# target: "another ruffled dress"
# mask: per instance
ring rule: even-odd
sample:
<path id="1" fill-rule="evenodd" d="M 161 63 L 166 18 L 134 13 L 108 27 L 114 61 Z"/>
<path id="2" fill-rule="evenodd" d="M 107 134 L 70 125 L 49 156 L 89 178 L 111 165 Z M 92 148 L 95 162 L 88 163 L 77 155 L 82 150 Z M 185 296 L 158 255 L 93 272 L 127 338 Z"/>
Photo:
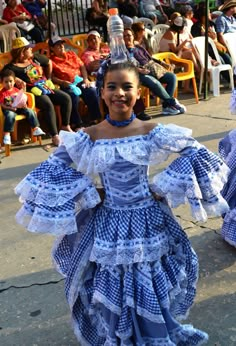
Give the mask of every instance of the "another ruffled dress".
<path id="1" fill-rule="evenodd" d="M 233 130 L 224 138 L 220 141 L 219 146 L 219 152 L 221 156 L 230 169 L 230 174 L 227 182 L 224 187 L 222 191 L 222 195 L 229 205 L 230 209 L 224 216 L 224 220 L 221 232 L 223 239 L 231 245 L 236 246 L 236 130 Z"/>
<path id="2" fill-rule="evenodd" d="M 194 328 L 190 325 L 182 325 L 177 321 L 186 317 L 195 297 L 198 274 L 198 259 L 186 235 L 171 213 L 169 206 L 176 207 L 182 203 L 190 202 L 192 214 L 197 220 L 205 221 L 208 215 L 220 215 L 228 211 L 228 206 L 220 193 L 228 173 L 228 168 L 219 158 L 193 139 L 190 130 L 172 125 L 158 125 L 146 135 L 139 135 L 125 138 L 92 140 L 83 130 L 75 134 L 64 132 L 60 134 L 63 143 L 53 155 L 32 172 L 16 187 L 16 191 L 21 197 L 23 205 L 17 216 L 18 221 L 34 232 L 43 232 L 59 235 L 53 249 L 53 256 L 56 267 L 65 277 L 65 287 L 66 295 L 71 311 L 74 330 L 81 346 L 160 346 L 189 346 L 199 345 L 207 341 L 207 334 Z M 148 180 L 148 166 L 161 164 L 172 152 L 182 155 L 176 159 L 162 173 L 155 175 L 151 184 Z M 105 191 L 105 200 L 101 203 L 92 181 L 99 175 Z M 152 191 L 163 197 L 163 201 L 155 201 Z M 69 167 L 72 161 L 76 169 Z"/>

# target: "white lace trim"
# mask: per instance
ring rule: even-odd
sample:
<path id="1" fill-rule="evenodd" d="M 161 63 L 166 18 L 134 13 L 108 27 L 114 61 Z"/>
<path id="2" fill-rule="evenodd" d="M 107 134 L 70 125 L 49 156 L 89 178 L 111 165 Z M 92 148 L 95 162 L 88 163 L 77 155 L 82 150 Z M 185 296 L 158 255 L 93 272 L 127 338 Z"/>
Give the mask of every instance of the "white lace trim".
<path id="1" fill-rule="evenodd" d="M 103 172 L 116 161 L 116 150 L 120 156 L 131 163 L 144 165 L 153 164 L 158 164 L 166 160 L 172 152 L 178 152 L 187 147 L 195 147 L 199 145 L 191 136 L 191 130 L 171 124 L 167 125 L 158 125 L 146 135 L 140 135 L 122 138 L 112 139 L 101 139 L 94 142 L 90 139 L 89 135 L 81 131 L 75 133 L 69 133 L 65 131 L 60 132 L 61 145 L 65 146 L 68 153 L 73 161 L 77 166 L 78 171 L 91 175 Z"/>
<path id="2" fill-rule="evenodd" d="M 167 199 L 168 203 L 171 207 L 175 208 L 182 204 L 190 203 L 192 215 L 198 221 L 207 221 L 207 215 L 212 216 L 220 216 L 229 210 L 228 204 L 222 197 L 220 193 L 226 181 L 229 170 L 227 166 L 224 164 L 219 167 L 219 171 L 213 173 L 208 177 L 207 181 L 197 179 L 195 175 L 180 174 L 168 168 L 164 171 L 153 177 L 153 182 L 150 186 L 151 190 Z M 211 201 L 209 197 L 215 195 L 215 201 Z M 209 198 L 209 201 L 202 199 Z"/>
<path id="3" fill-rule="evenodd" d="M 29 231 L 35 233 L 45 233 L 58 236 L 63 235 L 76 233 L 78 231 L 77 226 L 75 214 L 73 213 L 69 216 L 58 219 L 53 217 L 48 218 L 44 216 L 37 214 L 37 207 L 32 215 L 29 210 L 23 205 L 17 213 L 15 217 L 17 222 L 24 227 Z"/>
<path id="4" fill-rule="evenodd" d="M 169 332 L 171 339 L 175 342 L 176 346 L 179 342 L 184 341 L 188 341 L 188 338 L 192 336 L 197 333 L 200 337 L 201 335 L 202 340 L 199 341 L 197 345 L 201 345 L 207 342 L 208 340 L 208 334 L 202 331 L 196 329 L 191 325 L 182 325 L 178 327 Z"/>
<path id="5" fill-rule="evenodd" d="M 91 186 L 91 182 L 89 178 L 85 177 L 79 179 L 63 186 L 56 186 L 52 184 L 48 184 L 36 179 L 29 174 L 15 187 L 15 193 L 20 196 L 19 199 L 21 203 L 27 200 L 33 202 L 38 205 L 45 205 L 50 207 L 61 206 L 81 193 L 84 192 L 85 196 L 81 198 L 79 203 L 82 205 L 84 200 L 85 205 L 93 205 L 92 199 L 99 200 L 96 196 L 97 192 L 95 187 Z M 86 187 L 90 189 L 85 192 Z"/>
<path id="6" fill-rule="evenodd" d="M 90 257 L 90 261 L 99 263 L 103 265 L 110 265 L 111 263 L 114 265 L 135 263 L 139 262 L 148 261 L 154 261 L 159 259 L 162 255 L 167 253 L 169 248 L 167 234 L 164 232 L 148 240 L 141 239 L 137 239 L 128 241 L 119 241 L 119 243 L 115 243 L 105 242 L 99 239 L 95 239 L 94 245 Z"/>

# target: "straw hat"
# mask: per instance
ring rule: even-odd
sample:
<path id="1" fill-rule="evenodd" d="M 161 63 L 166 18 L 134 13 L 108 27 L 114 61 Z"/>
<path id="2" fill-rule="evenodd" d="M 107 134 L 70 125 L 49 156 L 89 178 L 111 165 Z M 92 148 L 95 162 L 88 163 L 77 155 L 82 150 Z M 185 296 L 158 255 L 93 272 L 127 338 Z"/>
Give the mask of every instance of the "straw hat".
<path id="1" fill-rule="evenodd" d="M 222 11 L 231 7 L 236 7 L 236 1 L 234 0 L 227 0 L 220 6 L 219 6 L 218 10 L 221 11 Z"/>

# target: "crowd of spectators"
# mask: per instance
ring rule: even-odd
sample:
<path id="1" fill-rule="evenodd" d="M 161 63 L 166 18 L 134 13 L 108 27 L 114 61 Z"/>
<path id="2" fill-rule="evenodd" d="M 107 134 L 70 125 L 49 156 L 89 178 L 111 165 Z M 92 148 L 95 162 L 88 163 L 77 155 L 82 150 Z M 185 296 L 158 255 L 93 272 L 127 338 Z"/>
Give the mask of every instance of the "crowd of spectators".
<path id="1" fill-rule="evenodd" d="M 32 53 L 31 45 L 24 36 L 30 36 L 35 43 L 43 40 L 43 30 L 47 29 L 45 18 L 42 14 L 42 9 L 45 5 L 45 0 L 35 0 L 33 5 L 33 1 L 24 0 L 22 4 L 17 4 L 16 0 L 5 0 L 7 5 L 3 14 L 3 21 L 16 22 L 22 33 L 22 37 L 16 39 L 11 51 L 12 61 L 4 68 L 11 69 L 15 74 L 17 87 L 24 87 L 30 92 L 39 80 L 45 81 L 49 80 L 58 86 L 49 92 L 35 95 L 36 106 L 45 119 L 50 134 L 55 145 L 59 144 L 57 118 L 54 105 L 59 105 L 62 127 L 66 131 L 77 130 L 82 127 L 96 123 L 101 119 L 101 105 L 94 81 L 94 76 L 98 73 L 103 62 L 109 60 L 109 46 L 103 42 L 100 33 L 96 30 L 91 30 L 87 36 L 87 47 L 79 58 L 74 51 L 65 51 L 64 40 L 54 34 L 49 41 L 50 58 Z M 186 109 L 173 97 L 176 84 L 176 77 L 171 69 L 158 78 L 147 66 L 152 59 L 152 49 L 149 42 L 145 37 L 145 23 L 131 20 L 137 13 L 139 4 L 129 0 L 118 0 L 117 4 L 122 14 L 125 25 L 124 38 L 127 49 L 128 58 L 134 62 L 139 70 L 141 84 L 149 89 L 153 95 L 159 97 L 163 103 L 163 114 L 175 114 L 183 113 Z M 205 35 L 205 3 L 200 3 L 196 10 L 191 4 L 179 5 L 179 12 L 166 10 L 171 8 L 166 3 L 148 0 L 142 0 L 142 4 L 147 16 L 154 18 L 156 23 L 164 22 L 169 24 L 169 28 L 162 37 L 160 44 L 160 52 L 170 51 L 183 58 L 193 60 L 196 76 L 200 70 L 194 49 L 191 43 L 192 37 Z M 224 32 L 236 32 L 236 0 L 227 0 L 220 6 L 217 18 L 208 14 L 209 19 L 208 34 L 214 41 L 223 63 L 232 64 L 224 40 Z M 98 16 L 105 18 L 107 5 L 100 0 L 93 0 L 92 7 Z M 141 98 L 135 106 L 135 111 L 140 119 L 149 121 L 150 117 L 145 112 L 144 102 Z M 81 96 L 88 111 L 88 115 L 85 120 L 81 118 L 78 105 Z M 34 22 L 33 27 L 27 32 L 24 27 L 24 23 L 33 23 L 28 19 L 38 18 L 38 25 Z M 78 75 L 82 81 L 76 85 L 80 91 L 80 95 L 71 88 Z M 214 55 L 209 46 L 209 53 L 214 63 Z M 125 19 L 126 15 L 131 21 Z M 189 84 L 185 89 L 189 89 Z"/>

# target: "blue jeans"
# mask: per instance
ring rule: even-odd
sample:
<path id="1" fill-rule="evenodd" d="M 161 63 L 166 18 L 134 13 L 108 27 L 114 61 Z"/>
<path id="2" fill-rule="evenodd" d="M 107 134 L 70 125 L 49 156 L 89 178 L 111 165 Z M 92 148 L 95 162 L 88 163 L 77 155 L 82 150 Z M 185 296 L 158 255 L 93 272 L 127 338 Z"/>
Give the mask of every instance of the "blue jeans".
<path id="1" fill-rule="evenodd" d="M 61 88 L 63 91 L 70 95 L 72 102 L 72 109 L 70 121 L 71 124 L 80 125 L 82 124 L 82 121 L 78 111 L 78 105 L 80 96 L 81 97 L 87 106 L 89 115 L 89 120 L 96 120 L 101 118 L 101 115 L 99 106 L 99 102 L 96 90 L 97 89 L 92 87 L 90 88 L 83 88 L 81 84 L 77 86 L 81 89 L 82 95 L 78 96 L 73 93 L 70 88 L 64 88 L 66 89 Z"/>
<path id="2" fill-rule="evenodd" d="M 176 86 L 176 79 L 177 81 L 175 74 L 170 72 L 166 72 L 163 77 L 162 76 L 159 80 L 149 74 L 139 74 L 141 84 L 149 88 L 152 93 L 163 101 L 163 107 L 165 108 L 169 106 L 175 105 L 175 101 L 173 97 Z M 161 83 L 166 84 L 166 88 L 165 89 Z"/>
<path id="3" fill-rule="evenodd" d="M 3 113 L 5 118 L 4 125 L 4 132 L 13 132 L 14 130 L 14 128 L 15 118 L 17 114 L 24 115 L 25 115 L 27 119 L 30 124 L 31 128 L 34 128 L 39 126 L 39 123 L 35 113 L 32 109 L 28 108 L 20 108 L 22 109 L 17 109 L 17 111 L 15 112 L 8 110 L 3 109 Z"/>

